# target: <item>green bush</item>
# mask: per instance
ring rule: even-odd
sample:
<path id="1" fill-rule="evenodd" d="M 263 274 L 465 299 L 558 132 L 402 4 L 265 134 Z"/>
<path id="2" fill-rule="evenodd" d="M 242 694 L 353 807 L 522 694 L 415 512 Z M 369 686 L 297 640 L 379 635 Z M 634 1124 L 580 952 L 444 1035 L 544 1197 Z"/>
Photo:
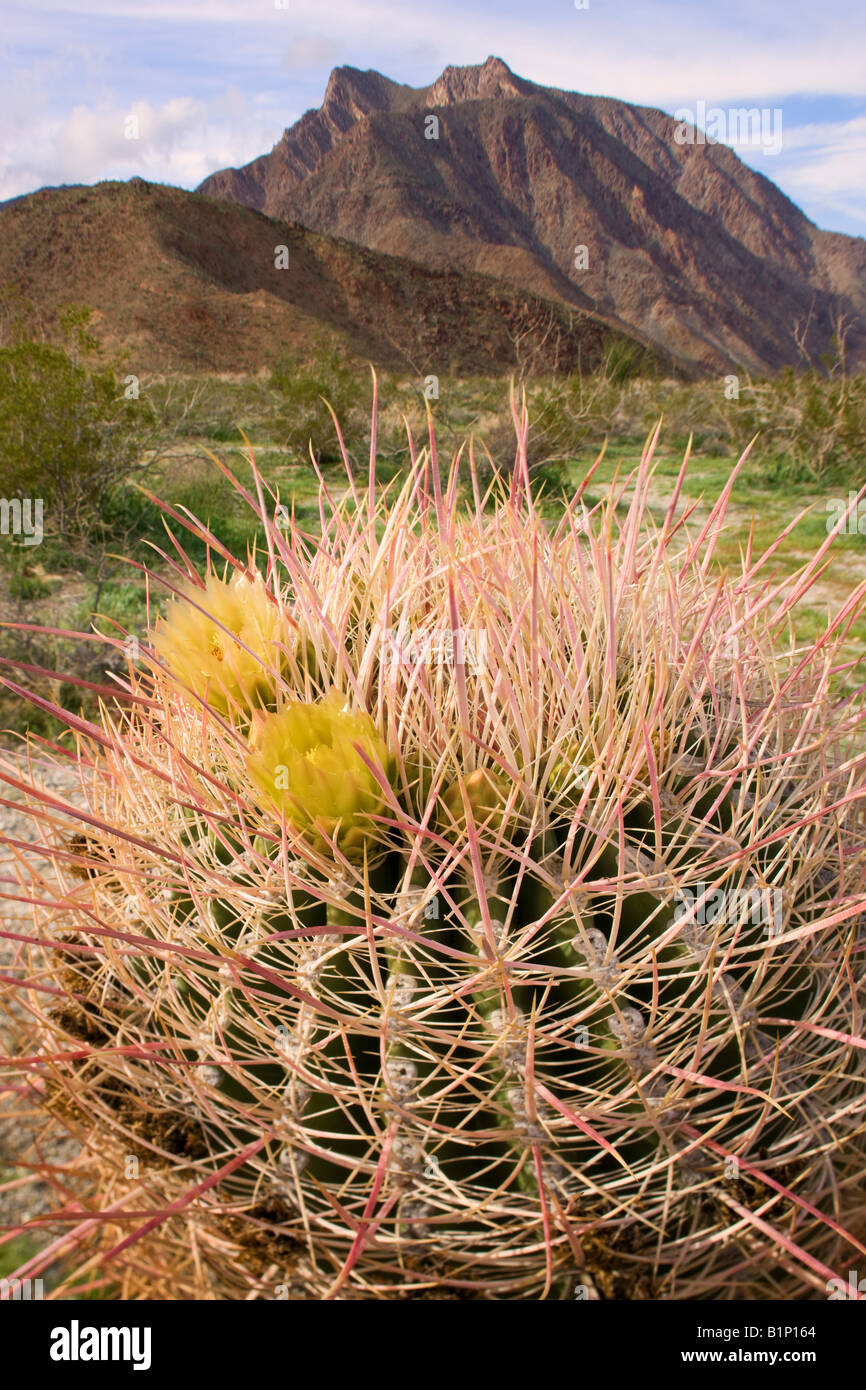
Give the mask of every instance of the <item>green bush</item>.
<path id="1" fill-rule="evenodd" d="M 8 579 L 8 592 L 11 598 L 29 602 L 47 597 L 51 594 L 53 586 L 47 582 L 38 574 L 33 573 L 26 567 L 18 566 L 11 570 Z"/>
<path id="2" fill-rule="evenodd" d="M 270 385 L 279 395 L 279 436 L 301 461 L 309 458 L 310 444 L 317 459 L 324 463 L 335 462 L 341 458 L 335 426 L 328 405 L 335 411 L 345 438 L 349 438 L 359 402 L 360 374 L 349 367 L 338 350 L 319 351 L 312 359 L 302 359 L 299 354 L 285 354 L 272 371 Z"/>
<path id="3" fill-rule="evenodd" d="M 797 375 L 789 367 L 773 380 L 751 384 L 741 393 L 740 417 L 745 432 L 761 432 L 768 481 L 848 483 L 860 487 L 866 472 L 866 376 L 826 375 L 813 370 Z"/>
<path id="4" fill-rule="evenodd" d="M 154 425 L 153 411 L 146 399 L 126 399 L 122 385 L 112 369 L 92 370 L 61 347 L 28 340 L 0 350 L 0 473 L 4 494 L 43 500 L 45 534 L 75 549 L 99 523 L 100 514 L 112 492 L 140 458 Z"/>
<path id="5" fill-rule="evenodd" d="M 651 353 L 637 342 L 623 338 L 611 338 L 604 344 L 604 362 L 601 374 L 608 381 L 617 386 L 642 374 L 656 375 L 654 360 Z"/>
<path id="6" fill-rule="evenodd" d="M 98 612 L 93 611 L 93 600 L 80 604 L 74 616 L 73 627 L 83 631 L 92 625 L 107 636 L 119 637 L 114 623 L 133 635 L 147 627 L 147 605 L 145 592 L 136 578 L 127 582 L 112 580 L 102 585 L 95 601 Z M 160 596 L 155 593 L 151 596 L 151 605 L 160 603 Z"/>

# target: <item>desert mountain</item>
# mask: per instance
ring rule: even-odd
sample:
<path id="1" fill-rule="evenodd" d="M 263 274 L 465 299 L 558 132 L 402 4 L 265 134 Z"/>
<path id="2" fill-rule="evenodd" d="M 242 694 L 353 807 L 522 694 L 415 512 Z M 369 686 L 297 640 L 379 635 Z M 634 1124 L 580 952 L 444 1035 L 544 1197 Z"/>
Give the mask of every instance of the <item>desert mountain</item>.
<path id="1" fill-rule="evenodd" d="M 619 336 L 604 319 L 480 275 L 445 269 L 432 272 L 412 261 L 374 251 L 205 195 L 137 180 L 47 189 L 0 204 L 0 287 L 15 287 L 11 305 L 27 303 L 30 321 L 50 334 L 59 307 L 71 301 L 96 309 L 95 332 L 107 350 L 126 355 L 131 370 L 255 370 L 275 361 L 287 347 L 302 351 L 312 343 L 342 343 L 353 355 L 421 375 L 459 372 L 509 372 L 529 362 L 541 369 L 573 369 L 579 362 L 589 368 L 599 363 L 606 343 Z M 285 247 L 288 266 L 277 269 L 277 247 Z"/>
<path id="2" fill-rule="evenodd" d="M 444 267 L 493 275 L 539 296 L 595 311 L 688 362 L 713 371 L 740 364 L 757 371 L 814 361 L 830 347 L 840 313 L 852 324 L 847 345 L 852 360 L 866 361 L 866 240 L 820 230 L 767 178 L 749 168 L 723 143 L 677 143 L 678 122 L 660 110 L 539 86 L 517 76 L 493 56 L 480 66 L 447 69 L 430 87 L 416 89 L 346 66 L 332 72 L 321 108 L 307 112 L 266 156 L 207 178 L 200 191 L 381 251 L 395 252 L 436 270 Z"/>

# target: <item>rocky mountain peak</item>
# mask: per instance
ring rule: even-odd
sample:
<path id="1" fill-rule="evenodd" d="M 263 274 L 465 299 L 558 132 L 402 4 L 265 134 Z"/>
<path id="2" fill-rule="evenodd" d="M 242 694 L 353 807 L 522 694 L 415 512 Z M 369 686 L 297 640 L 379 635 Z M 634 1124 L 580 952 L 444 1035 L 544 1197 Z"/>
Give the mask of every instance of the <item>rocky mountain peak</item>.
<path id="1" fill-rule="evenodd" d="M 331 114 L 336 107 L 357 119 L 376 109 L 388 109 L 391 103 L 391 95 L 398 85 L 373 70 L 363 71 L 350 66 L 342 66 L 333 69 L 330 75 L 321 108 Z"/>
<path id="2" fill-rule="evenodd" d="M 866 361 L 866 240 L 820 231 L 770 180 L 750 168 L 726 145 L 678 145 L 675 120 L 664 112 L 612 99 L 549 88 L 517 76 L 502 59 L 492 54 L 482 64 L 449 67 L 428 87 L 413 88 L 372 72 L 343 66 L 332 71 L 322 107 L 304 114 L 274 150 L 240 169 L 222 170 L 203 182 L 200 191 L 438 270 L 480 272 L 541 297 L 595 313 L 692 367 L 718 372 L 740 367 L 754 372 L 818 361 L 831 347 L 840 315 L 850 325 L 849 362 Z M 435 106 L 444 112 L 440 125 L 428 128 L 423 115 Z"/>
<path id="3" fill-rule="evenodd" d="M 428 90 L 428 100 L 431 105 L 446 105 L 469 100 L 506 98 L 525 95 L 533 85 L 517 77 L 502 59 L 492 55 L 481 65 L 448 66 Z"/>

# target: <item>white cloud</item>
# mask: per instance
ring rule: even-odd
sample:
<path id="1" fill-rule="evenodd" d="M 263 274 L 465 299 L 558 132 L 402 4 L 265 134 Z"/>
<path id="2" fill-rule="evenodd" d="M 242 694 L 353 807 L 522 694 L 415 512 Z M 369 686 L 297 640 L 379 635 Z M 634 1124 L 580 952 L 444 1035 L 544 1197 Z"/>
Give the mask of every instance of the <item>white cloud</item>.
<path id="1" fill-rule="evenodd" d="M 136 164 L 140 162 L 167 161 L 189 141 L 199 139 L 206 122 L 206 109 L 203 103 L 183 97 L 173 99 L 156 109 L 147 101 L 133 102 L 127 110 L 94 110 L 82 105 L 75 107 L 57 136 L 57 149 L 60 162 L 69 175 L 81 181 L 93 180 L 105 166 Z"/>
<path id="2" fill-rule="evenodd" d="M 274 138 L 272 123 L 251 112 L 249 103 L 237 89 L 231 89 L 209 103 L 183 95 L 156 106 L 145 100 L 122 107 L 114 101 L 94 107 L 78 104 L 62 122 L 45 114 L 30 123 L 24 160 L 20 157 L 21 143 L 13 131 L 0 142 L 0 201 L 40 186 L 60 182 L 91 182 L 108 178 L 127 178 L 137 174 L 147 179 L 193 187 L 216 169 L 245 162 L 272 146 Z"/>
<path id="3" fill-rule="evenodd" d="M 862 12 L 854 0 L 837 0 L 814 19 L 811 0 L 769 0 L 762 11 L 750 0 L 727 0 L 724 6 L 681 0 L 622 0 L 577 11 L 569 0 L 535 0 L 531 7 L 502 8 L 493 0 L 437 0 L 436 5 L 409 6 L 402 0 L 284 0 L 162 0 L 42 0 L 6 0 L 2 59 L 7 79 L 0 119 L 0 198 L 64 180 L 141 175 L 191 185 L 225 164 L 241 164 L 268 150 L 300 112 L 295 107 L 322 99 L 325 69 L 343 61 L 419 86 L 434 81 L 445 64 L 477 63 L 496 52 L 519 74 L 539 83 L 674 110 L 680 106 L 779 106 L 783 112 L 783 151 L 771 161 L 742 147 L 739 154 L 776 181 L 821 223 L 824 207 L 858 217 L 865 180 L 863 119 L 788 129 L 786 105 L 802 98 L 861 97 L 866 88 L 866 56 Z M 139 142 L 125 140 L 123 118 L 138 111 L 142 118 Z M 37 63 L 15 62 L 18 54 L 45 54 Z"/>
<path id="4" fill-rule="evenodd" d="M 779 173 L 786 191 L 824 225 L 837 213 L 854 223 L 861 236 L 866 230 L 866 115 L 845 121 L 805 124 L 785 131 L 782 162 Z"/>
<path id="5" fill-rule="evenodd" d="M 408 6 L 404 0 L 328 0 L 289 0 L 278 8 L 272 0 L 148 0 L 145 12 L 139 0 L 51 0 L 52 13 L 141 23 L 143 18 L 169 32 L 184 25 L 202 33 L 236 25 L 247 46 L 259 44 L 263 66 L 270 67 L 297 44 L 331 42 L 357 66 L 379 66 L 397 80 L 407 80 L 400 71 L 388 71 L 388 60 L 432 41 L 452 64 L 481 61 L 493 51 L 521 75 L 546 84 L 655 105 L 693 104 L 699 97 L 716 104 L 758 98 L 768 102 L 792 94 L 862 93 L 866 88 L 866 50 L 855 4 L 826 7 L 807 27 L 795 4 L 777 3 L 763 25 L 755 15 L 753 0 L 731 0 L 723 6 L 685 5 L 666 0 L 648 6 L 641 0 L 620 0 L 619 5 L 577 10 L 566 0 L 538 4 L 513 13 L 475 0 L 437 0 L 436 6 Z M 15 32 L 32 33 L 32 10 L 8 6 L 7 43 Z M 322 34 L 325 17 L 332 40 Z"/>
<path id="6" fill-rule="evenodd" d="M 829 194 L 843 194 L 866 189 L 866 116 L 843 122 L 805 125 L 786 132 L 784 142 L 785 153 L 799 156 L 789 161 L 785 179 L 789 185 L 810 196 Z"/>

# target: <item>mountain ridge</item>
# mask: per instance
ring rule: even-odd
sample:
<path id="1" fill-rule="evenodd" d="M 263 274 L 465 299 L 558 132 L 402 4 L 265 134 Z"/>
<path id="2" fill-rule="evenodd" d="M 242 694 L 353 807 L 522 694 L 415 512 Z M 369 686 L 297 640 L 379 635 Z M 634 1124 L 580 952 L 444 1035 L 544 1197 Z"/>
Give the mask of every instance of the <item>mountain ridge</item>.
<path id="1" fill-rule="evenodd" d="M 428 87 L 412 88 L 377 73 L 344 66 L 332 70 L 321 106 L 305 112 L 267 153 L 239 169 L 217 171 L 198 190 L 379 250 L 390 249 L 432 269 L 451 268 L 494 275 L 533 293 L 593 309 L 699 369 L 717 371 L 740 364 L 753 371 L 816 362 L 830 347 L 840 319 L 848 321 L 851 359 L 866 361 L 866 240 L 820 230 L 770 181 L 722 144 L 677 143 L 678 121 L 658 109 L 541 86 L 515 74 L 493 55 L 484 64 L 448 68 Z M 575 270 L 576 246 L 587 247 L 588 269 Z M 430 116 L 439 120 L 438 138 L 424 138 Z"/>
<path id="2" fill-rule="evenodd" d="M 602 319 L 481 276 L 425 269 L 412 262 L 306 229 L 297 222 L 275 220 L 258 211 L 174 187 L 134 179 L 40 190 L 0 204 L 0 285 L 14 285 L 34 328 L 49 335 L 64 302 L 84 302 L 95 310 L 94 332 L 106 350 L 129 359 L 130 370 L 255 371 L 274 363 L 287 348 L 303 353 L 313 343 L 341 343 L 354 355 L 382 367 L 442 376 L 452 371 L 504 374 L 520 368 L 520 353 L 533 354 L 539 366 L 549 371 L 598 366 L 611 338 L 626 336 Z M 275 249 L 287 247 L 289 267 L 276 269 Z"/>

